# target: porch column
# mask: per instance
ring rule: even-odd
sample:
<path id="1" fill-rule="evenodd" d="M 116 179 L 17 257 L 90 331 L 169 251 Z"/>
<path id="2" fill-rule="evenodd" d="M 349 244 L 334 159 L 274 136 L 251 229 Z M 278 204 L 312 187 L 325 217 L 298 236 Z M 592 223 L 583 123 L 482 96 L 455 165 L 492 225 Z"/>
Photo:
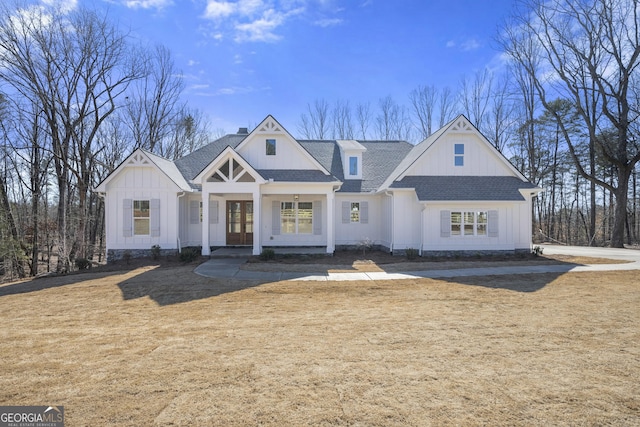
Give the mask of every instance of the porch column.
<path id="1" fill-rule="evenodd" d="M 201 225 L 202 235 L 202 256 L 210 256 L 210 250 L 209 227 L 209 192 L 205 191 L 203 187 L 202 196 L 202 221 Z"/>
<path id="2" fill-rule="evenodd" d="M 327 204 L 327 247 L 326 252 L 332 254 L 335 250 L 335 225 L 334 227 L 335 209 L 334 207 L 335 203 L 335 191 L 331 191 L 326 194 L 327 201 L 326 206 Z"/>
<path id="3" fill-rule="evenodd" d="M 262 227 L 261 206 L 261 195 L 259 190 L 253 192 L 253 244 L 252 255 L 260 255 L 261 251 L 261 231 Z"/>

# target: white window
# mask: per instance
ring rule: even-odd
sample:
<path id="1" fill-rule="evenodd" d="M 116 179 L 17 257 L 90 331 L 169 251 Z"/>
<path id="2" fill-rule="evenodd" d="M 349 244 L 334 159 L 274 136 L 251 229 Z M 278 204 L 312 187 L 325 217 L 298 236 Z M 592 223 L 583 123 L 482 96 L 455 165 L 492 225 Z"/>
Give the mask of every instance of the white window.
<path id="1" fill-rule="evenodd" d="M 454 144 L 454 165 L 457 166 L 464 166 L 464 144 Z"/>
<path id="2" fill-rule="evenodd" d="M 358 175 L 358 158 L 353 156 L 349 158 L 349 175 L 354 176 Z"/>
<path id="3" fill-rule="evenodd" d="M 150 235 L 150 219 L 149 200 L 133 200 L 133 225 L 134 235 Z"/>
<path id="4" fill-rule="evenodd" d="M 266 142 L 266 155 L 270 156 L 272 155 L 276 155 L 276 140 L 274 139 L 267 139 Z"/>
<path id="5" fill-rule="evenodd" d="M 350 217 L 350 222 L 353 223 L 359 223 L 360 221 L 360 203 L 358 202 L 351 202 Z"/>
<path id="6" fill-rule="evenodd" d="M 281 202 L 280 219 L 281 234 L 313 234 L 313 202 Z"/>
<path id="7" fill-rule="evenodd" d="M 469 211 L 465 212 L 451 212 L 450 217 L 450 236 L 487 236 L 487 223 L 488 213 L 485 211 L 476 212 Z"/>

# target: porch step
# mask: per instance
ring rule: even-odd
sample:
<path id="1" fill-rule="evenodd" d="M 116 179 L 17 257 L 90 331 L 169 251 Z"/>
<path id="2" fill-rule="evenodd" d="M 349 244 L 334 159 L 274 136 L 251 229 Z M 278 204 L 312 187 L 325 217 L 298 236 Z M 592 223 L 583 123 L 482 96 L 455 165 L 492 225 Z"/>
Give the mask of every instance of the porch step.
<path id="1" fill-rule="evenodd" d="M 210 258 L 248 258 L 252 256 L 252 248 L 248 247 L 245 248 L 230 247 L 226 248 L 220 248 L 215 250 L 210 253 Z"/>

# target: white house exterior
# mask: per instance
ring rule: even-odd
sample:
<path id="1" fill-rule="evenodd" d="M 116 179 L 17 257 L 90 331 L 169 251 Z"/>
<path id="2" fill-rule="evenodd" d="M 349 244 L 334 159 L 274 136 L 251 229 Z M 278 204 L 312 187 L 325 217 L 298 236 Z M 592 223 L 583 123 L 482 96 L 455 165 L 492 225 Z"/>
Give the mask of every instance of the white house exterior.
<path id="1" fill-rule="evenodd" d="M 106 242 L 109 259 L 117 258 L 124 250 L 148 252 L 154 244 L 165 250 L 178 250 L 184 247 L 201 246 L 203 255 L 209 255 L 213 247 L 250 246 L 255 256 L 267 247 L 321 247 L 331 254 L 337 248 L 354 246 L 365 240 L 384 250 L 396 253 L 412 248 L 424 253 L 463 251 L 485 252 L 531 250 L 531 200 L 541 189 L 534 186 L 495 149 L 464 116 L 460 116 L 416 146 L 403 141 L 295 140 L 272 116 L 268 116 L 250 133 L 243 129 L 237 134 L 228 135 L 174 162 L 169 161 L 143 150 L 136 150 L 94 190 L 104 195 L 106 207 Z"/>

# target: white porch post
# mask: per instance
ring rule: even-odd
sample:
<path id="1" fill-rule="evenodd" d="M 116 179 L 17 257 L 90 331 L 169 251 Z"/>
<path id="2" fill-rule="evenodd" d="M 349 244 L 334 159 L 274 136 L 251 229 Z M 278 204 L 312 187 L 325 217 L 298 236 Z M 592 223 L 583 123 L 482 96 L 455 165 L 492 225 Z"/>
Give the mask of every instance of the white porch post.
<path id="1" fill-rule="evenodd" d="M 202 233 L 202 256 L 209 256 L 210 254 L 209 224 L 209 192 L 203 188 L 202 195 L 202 221 L 201 225 Z"/>
<path id="2" fill-rule="evenodd" d="M 335 228 L 334 224 L 335 212 L 334 208 L 335 202 L 335 191 L 329 191 L 326 196 L 327 198 L 327 223 L 327 247 L 326 252 L 332 254 L 335 250 Z"/>
<path id="3" fill-rule="evenodd" d="M 262 226 L 261 207 L 261 195 L 259 189 L 253 192 L 253 246 L 252 253 L 254 255 L 260 255 L 261 251 L 261 230 Z"/>

